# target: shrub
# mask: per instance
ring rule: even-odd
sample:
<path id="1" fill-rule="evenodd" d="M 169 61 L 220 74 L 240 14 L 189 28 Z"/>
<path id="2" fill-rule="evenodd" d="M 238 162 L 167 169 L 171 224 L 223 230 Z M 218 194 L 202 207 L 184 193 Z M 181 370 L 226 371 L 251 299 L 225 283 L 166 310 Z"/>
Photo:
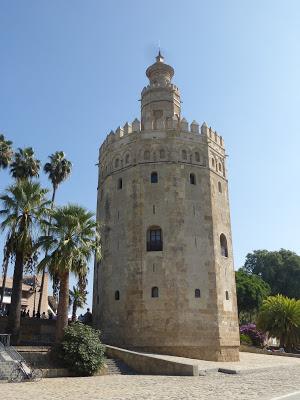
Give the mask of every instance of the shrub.
<path id="1" fill-rule="evenodd" d="M 85 325 L 79 322 L 75 322 L 68 326 L 65 330 L 63 340 L 60 346 L 59 357 L 66 367 L 77 375 L 83 375 L 81 376 L 91 375 L 100 369 L 104 362 L 104 354 L 105 348 L 100 339 L 100 331 L 94 329 L 87 325 Z"/>
<path id="2" fill-rule="evenodd" d="M 279 339 L 280 341 L 280 346 L 285 348 L 287 352 L 293 352 L 300 342 L 300 300 L 291 299 L 281 295 L 268 297 L 263 303 L 258 318 L 258 324 L 261 329 L 268 331 L 270 335 Z"/>
<path id="3" fill-rule="evenodd" d="M 262 347 L 266 338 L 265 334 L 260 331 L 257 329 L 255 324 L 248 324 L 240 327 L 240 334 L 243 334 L 248 336 L 251 340 L 253 345 Z"/>
<path id="4" fill-rule="evenodd" d="M 243 333 L 241 333 L 240 336 L 240 340 L 241 344 L 250 345 L 252 345 L 253 344 L 251 339 L 250 336 L 247 335 Z"/>

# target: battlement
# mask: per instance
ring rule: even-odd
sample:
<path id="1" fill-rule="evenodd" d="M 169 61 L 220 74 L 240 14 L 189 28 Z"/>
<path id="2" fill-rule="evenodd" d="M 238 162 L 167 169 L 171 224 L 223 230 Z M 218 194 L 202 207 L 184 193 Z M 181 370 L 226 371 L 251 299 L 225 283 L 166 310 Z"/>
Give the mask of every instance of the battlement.
<path id="1" fill-rule="evenodd" d="M 142 93 L 142 95 L 147 91 L 151 89 L 155 89 L 164 88 L 162 89 L 168 88 L 178 93 L 179 95 L 179 88 L 175 85 L 174 84 L 169 82 L 161 84 L 160 82 L 154 82 L 156 83 L 151 83 L 143 88 L 141 95 Z"/>
<path id="2" fill-rule="evenodd" d="M 142 134 L 143 132 L 160 131 L 176 131 L 188 134 L 191 134 L 203 139 L 204 142 L 212 142 L 224 149 L 224 142 L 222 136 L 221 136 L 204 122 L 201 127 L 194 119 L 191 124 L 183 117 L 179 122 L 178 117 L 174 116 L 171 118 L 165 119 L 160 119 L 156 121 L 148 121 L 142 126 L 140 121 L 136 118 L 130 125 L 127 121 L 123 127 L 119 126 L 115 131 L 111 131 L 107 136 L 105 140 L 101 145 L 101 149 L 112 143 L 122 139 L 132 134 Z"/>

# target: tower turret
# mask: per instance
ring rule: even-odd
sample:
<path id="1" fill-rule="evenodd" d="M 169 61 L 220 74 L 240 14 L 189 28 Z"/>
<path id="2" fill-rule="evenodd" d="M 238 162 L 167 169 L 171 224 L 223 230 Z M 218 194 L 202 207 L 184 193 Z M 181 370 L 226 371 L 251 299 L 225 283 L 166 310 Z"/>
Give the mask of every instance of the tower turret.
<path id="1" fill-rule="evenodd" d="M 156 58 L 156 62 L 147 68 L 146 75 L 149 78 L 150 84 L 144 88 L 141 94 L 141 114 L 142 130 L 147 129 L 156 129 L 157 126 L 166 126 L 167 120 L 175 116 L 179 121 L 180 117 L 180 94 L 179 90 L 171 81 L 174 75 L 174 69 L 169 65 L 164 63 L 164 58 L 159 50 L 158 56 Z"/>

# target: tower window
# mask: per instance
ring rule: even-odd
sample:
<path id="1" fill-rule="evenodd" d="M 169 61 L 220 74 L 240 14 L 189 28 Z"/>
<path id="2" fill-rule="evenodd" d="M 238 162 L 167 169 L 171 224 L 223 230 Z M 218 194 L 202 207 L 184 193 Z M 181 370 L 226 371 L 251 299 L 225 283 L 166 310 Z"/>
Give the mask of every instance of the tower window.
<path id="1" fill-rule="evenodd" d="M 120 293 L 118 289 L 116 292 L 115 290 L 115 300 L 118 300 L 116 301 L 120 300 Z"/>
<path id="2" fill-rule="evenodd" d="M 229 292 L 227 291 L 225 291 L 225 296 L 226 300 L 229 300 Z"/>
<path id="3" fill-rule="evenodd" d="M 218 168 L 221 173 L 222 171 L 222 167 L 221 163 L 219 163 Z"/>
<path id="4" fill-rule="evenodd" d="M 151 227 L 153 228 L 149 228 L 147 232 L 147 251 L 161 251 L 163 250 L 162 231 L 160 227 Z"/>
<path id="5" fill-rule="evenodd" d="M 128 153 L 125 158 L 125 163 L 128 164 L 129 162 L 130 157 Z"/>
<path id="6" fill-rule="evenodd" d="M 222 233 L 220 236 L 220 241 L 221 255 L 225 257 L 228 257 L 228 249 L 226 236 Z"/>
<path id="7" fill-rule="evenodd" d="M 118 168 L 119 166 L 119 161 L 118 157 L 115 161 L 115 168 Z"/>
<path id="8" fill-rule="evenodd" d="M 201 294 L 200 289 L 195 289 L 195 298 L 200 298 L 201 296 Z"/>
<path id="9" fill-rule="evenodd" d="M 190 176 L 190 184 L 195 185 L 196 185 L 196 178 L 194 173 L 191 173 Z"/>
<path id="10" fill-rule="evenodd" d="M 158 183 L 158 173 L 156 172 L 152 172 L 151 175 L 151 183 Z"/>
<path id="11" fill-rule="evenodd" d="M 218 187 L 219 193 L 222 193 L 222 187 L 221 182 L 218 182 Z"/>
<path id="12" fill-rule="evenodd" d="M 183 160 L 187 160 L 187 154 L 186 150 L 182 150 L 182 158 Z"/>
<path id="13" fill-rule="evenodd" d="M 161 149 L 160 152 L 160 157 L 161 159 L 165 158 L 165 150 Z"/>
<path id="14" fill-rule="evenodd" d="M 195 160 L 196 162 L 200 162 L 200 157 L 199 152 L 195 152 Z"/>
<path id="15" fill-rule="evenodd" d="M 214 158 L 211 159 L 212 167 L 215 168 L 215 162 Z"/>
<path id="16" fill-rule="evenodd" d="M 152 287 L 151 292 L 151 297 L 154 298 L 158 298 L 159 296 L 159 291 L 158 287 Z"/>
<path id="17" fill-rule="evenodd" d="M 118 185 L 117 186 L 119 190 L 122 189 L 123 185 L 122 178 L 119 178 L 118 181 Z"/>
<path id="18" fill-rule="evenodd" d="M 144 159 L 146 160 L 150 160 L 150 152 L 149 151 L 145 151 L 144 154 Z"/>

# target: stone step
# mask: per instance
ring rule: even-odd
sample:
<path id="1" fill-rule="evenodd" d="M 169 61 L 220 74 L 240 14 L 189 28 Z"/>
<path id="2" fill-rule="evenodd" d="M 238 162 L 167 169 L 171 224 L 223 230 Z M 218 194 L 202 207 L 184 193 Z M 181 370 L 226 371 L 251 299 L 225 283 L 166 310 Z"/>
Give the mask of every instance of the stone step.
<path id="1" fill-rule="evenodd" d="M 107 358 L 105 362 L 107 366 L 108 370 L 107 373 L 109 375 L 121 375 L 119 374 L 126 375 L 134 375 L 137 373 L 134 371 L 129 367 L 122 361 L 118 359 Z"/>
<path id="2" fill-rule="evenodd" d="M 15 366 L 15 362 L 13 361 L 0 361 L 0 380 L 8 380 L 11 375 L 11 373 Z"/>

